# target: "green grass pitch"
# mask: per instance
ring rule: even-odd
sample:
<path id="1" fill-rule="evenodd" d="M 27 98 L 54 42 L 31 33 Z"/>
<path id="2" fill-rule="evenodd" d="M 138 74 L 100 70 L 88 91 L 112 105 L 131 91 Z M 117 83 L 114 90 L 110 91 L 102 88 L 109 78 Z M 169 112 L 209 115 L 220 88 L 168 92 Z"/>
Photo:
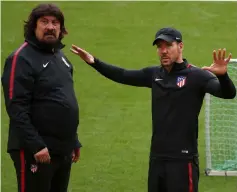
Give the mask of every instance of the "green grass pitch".
<path id="1" fill-rule="evenodd" d="M 145 192 L 147 188 L 147 178 L 148 160 L 151 132 L 151 117 L 150 90 L 145 88 L 138 88 L 117 84 L 104 78 L 69 51 L 71 43 L 78 45 L 105 61 L 125 68 L 138 69 L 146 66 L 158 64 L 155 47 L 152 46 L 152 41 L 157 30 L 165 26 L 174 26 L 182 31 L 184 40 L 184 56 L 191 63 L 198 66 L 210 65 L 212 61 L 212 50 L 220 48 L 227 48 L 227 52 L 231 52 L 236 59 L 237 55 L 237 34 L 237 19 L 236 2 L 112 2 L 81 2 L 56 2 L 64 12 L 66 20 L 66 24 L 69 34 L 63 41 L 66 45 L 64 50 L 74 66 L 74 76 L 76 93 L 80 106 L 80 121 L 79 136 L 83 145 L 80 162 L 73 165 L 69 191 L 76 192 Z M 2 2 L 1 59 L 2 68 L 7 55 L 21 45 L 23 41 L 23 22 L 37 2 Z M 202 109 L 200 116 L 199 148 L 200 154 L 200 169 L 201 173 L 199 187 L 201 192 L 237 192 L 237 177 L 204 177 L 205 159 L 204 113 Z M 1 133 L 1 145 L 2 191 L 12 192 L 16 191 L 16 181 L 13 165 L 6 151 L 8 131 L 8 118 L 5 111 L 4 100 L 2 94 Z"/>

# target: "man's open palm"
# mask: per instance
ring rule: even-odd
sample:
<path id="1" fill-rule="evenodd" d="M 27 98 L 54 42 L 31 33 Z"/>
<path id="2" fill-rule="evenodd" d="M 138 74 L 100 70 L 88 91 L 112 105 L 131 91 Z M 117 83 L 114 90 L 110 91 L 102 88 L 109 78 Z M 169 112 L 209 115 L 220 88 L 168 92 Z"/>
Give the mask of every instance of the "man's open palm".
<path id="1" fill-rule="evenodd" d="M 94 62 L 94 57 L 89 53 L 79 47 L 75 45 L 72 45 L 71 50 L 70 48 L 71 52 L 73 52 L 75 54 L 80 56 L 81 58 L 82 59 L 86 62 L 90 64 L 93 64 Z"/>
<path id="2" fill-rule="evenodd" d="M 231 53 L 226 59 L 225 57 L 226 53 L 226 49 L 219 49 L 217 54 L 216 50 L 213 51 L 213 63 L 210 67 L 206 67 L 206 66 L 201 69 L 207 70 L 215 74 L 216 75 L 224 75 L 227 71 L 227 66 L 231 58 Z"/>

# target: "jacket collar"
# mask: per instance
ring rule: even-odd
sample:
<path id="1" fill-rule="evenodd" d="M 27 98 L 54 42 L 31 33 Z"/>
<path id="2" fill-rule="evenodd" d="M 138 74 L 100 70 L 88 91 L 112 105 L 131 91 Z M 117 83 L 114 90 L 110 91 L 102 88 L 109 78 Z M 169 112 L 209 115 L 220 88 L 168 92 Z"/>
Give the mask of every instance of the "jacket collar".
<path id="1" fill-rule="evenodd" d="M 35 36 L 31 36 L 33 37 L 27 38 L 24 40 L 36 48 L 44 52 L 53 53 L 54 53 L 65 47 L 65 45 L 61 43 L 61 41 L 56 42 L 55 44 L 51 45 L 44 43 L 40 42 Z"/>
<path id="2" fill-rule="evenodd" d="M 179 71 L 183 69 L 187 68 L 188 64 L 188 63 L 187 59 L 183 58 L 183 62 L 182 63 L 178 63 L 174 62 L 172 68 L 170 72 L 171 73 L 175 71 Z M 163 68 L 165 67 L 161 67 L 162 71 L 167 72 L 165 73 L 169 73 Z"/>
<path id="3" fill-rule="evenodd" d="M 181 63 L 176 63 L 176 61 L 173 65 L 172 71 L 176 71 L 181 70 L 187 68 L 188 62 L 187 60 L 183 58 L 183 62 Z"/>

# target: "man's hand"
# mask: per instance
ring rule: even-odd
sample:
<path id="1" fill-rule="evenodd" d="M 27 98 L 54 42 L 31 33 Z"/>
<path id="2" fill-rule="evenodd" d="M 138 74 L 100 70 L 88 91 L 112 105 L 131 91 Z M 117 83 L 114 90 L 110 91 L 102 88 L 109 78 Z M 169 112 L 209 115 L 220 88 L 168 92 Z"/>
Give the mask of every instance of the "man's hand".
<path id="1" fill-rule="evenodd" d="M 80 148 L 77 148 L 73 150 L 72 155 L 72 162 L 76 163 L 79 159 L 80 155 Z"/>
<path id="2" fill-rule="evenodd" d="M 35 154 L 34 153 L 34 157 L 36 161 L 36 162 L 45 163 L 50 163 L 50 156 L 47 148 L 45 148 L 43 149 Z"/>
<path id="3" fill-rule="evenodd" d="M 80 56 L 81 58 L 82 59 L 89 64 L 93 64 L 94 62 L 94 58 L 91 54 L 80 48 L 75 45 L 72 45 L 72 48 L 70 49 L 72 53 L 73 52 L 75 54 Z"/>
<path id="4" fill-rule="evenodd" d="M 227 71 L 227 66 L 231 58 L 231 52 L 229 55 L 225 60 L 226 49 L 220 49 L 219 48 L 218 53 L 217 55 L 216 50 L 213 51 L 213 63 L 210 67 L 206 67 L 206 66 L 201 69 L 207 70 L 215 74 L 216 75 L 224 75 Z"/>

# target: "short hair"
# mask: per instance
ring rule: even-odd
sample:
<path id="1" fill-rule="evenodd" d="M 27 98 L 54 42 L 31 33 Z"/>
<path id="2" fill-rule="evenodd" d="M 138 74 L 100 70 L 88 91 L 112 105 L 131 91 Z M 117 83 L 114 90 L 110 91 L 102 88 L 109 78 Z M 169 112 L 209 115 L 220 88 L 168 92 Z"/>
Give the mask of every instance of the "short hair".
<path id="1" fill-rule="evenodd" d="M 27 21 L 25 21 L 24 28 L 24 36 L 25 38 L 29 38 L 33 36 L 35 36 L 35 32 L 37 21 L 40 17 L 45 16 L 54 16 L 58 19 L 60 23 L 60 27 L 61 31 L 59 35 L 59 40 L 62 40 L 64 36 L 64 35 L 68 34 L 64 24 L 64 16 L 61 10 L 54 4 L 40 4 L 34 8 L 29 16 Z"/>

